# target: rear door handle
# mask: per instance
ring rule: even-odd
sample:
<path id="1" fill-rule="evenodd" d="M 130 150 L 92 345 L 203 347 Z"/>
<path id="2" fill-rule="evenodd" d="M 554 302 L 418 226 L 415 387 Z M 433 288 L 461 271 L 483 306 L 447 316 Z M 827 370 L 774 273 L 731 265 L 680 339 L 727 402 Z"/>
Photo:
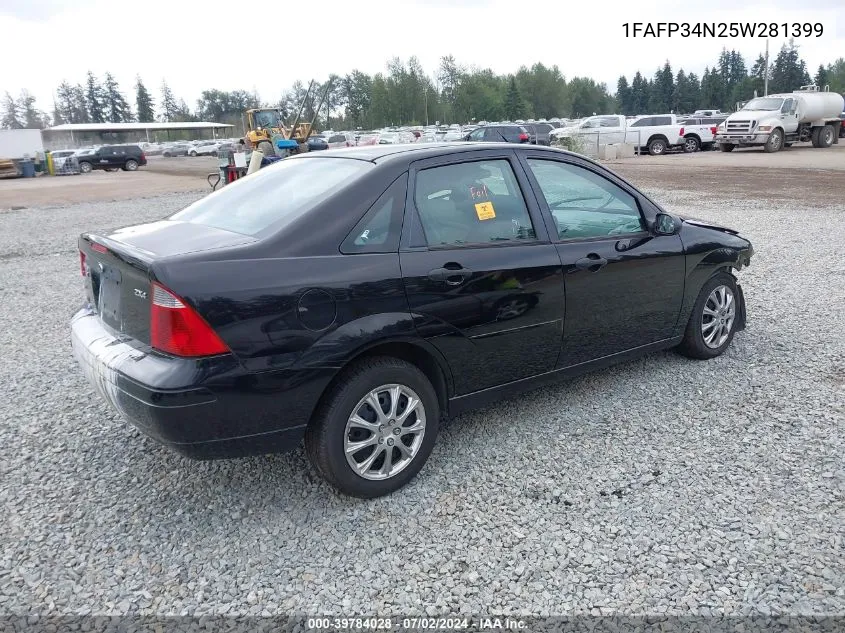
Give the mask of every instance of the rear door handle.
<path id="1" fill-rule="evenodd" d="M 447 267 L 436 268 L 428 272 L 428 277 L 435 281 L 442 281 L 450 285 L 459 285 L 472 275 L 472 270 L 457 265 L 451 266 Z"/>
<path id="2" fill-rule="evenodd" d="M 575 267 L 581 270 L 589 270 L 592 272 L 597 272 L 609 262 L 606 259 L 595 253 L 591 253 L 584 257 L 575 261 Z"/>

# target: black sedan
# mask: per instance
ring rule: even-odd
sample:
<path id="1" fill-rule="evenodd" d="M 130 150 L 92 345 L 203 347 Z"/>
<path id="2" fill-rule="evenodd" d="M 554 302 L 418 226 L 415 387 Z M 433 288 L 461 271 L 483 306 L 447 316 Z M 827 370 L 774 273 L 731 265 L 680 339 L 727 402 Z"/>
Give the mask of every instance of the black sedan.
<path id="1" fill-rule="evenodd" d="M 72 349 L 85 374 L 115 408 L 144 432 L 181 453 L 196 458 L 223 458 L 289 450 L 304 440 L 309 457 L 326 480 L 350 495 L 372 498 L 398 489 L 422 469 L 445 417 L 565 377 L 604 367 L 651 351 L 674 347 L 689 358 L 708 359 L 722 354 L 745 323 L 745 302 L 734 273 L 751 263 L 752 245 L 733 230 L 671 215 L 625 180 L 582 156 L 539 146 L 479 143 L 389 145 L 305 154 L 285 159 L 200 200 L 165 220 L 113 231 L 81 234 L 79 246 L 87 303 L 72 319 Z"/>

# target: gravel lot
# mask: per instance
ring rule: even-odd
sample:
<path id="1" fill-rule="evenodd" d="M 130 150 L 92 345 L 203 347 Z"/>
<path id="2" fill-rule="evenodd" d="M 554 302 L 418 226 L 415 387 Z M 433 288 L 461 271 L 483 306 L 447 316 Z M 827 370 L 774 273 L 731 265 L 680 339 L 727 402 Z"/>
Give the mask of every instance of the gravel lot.
<path id="1" fill-rule="evenodd" d="M 426 468 L 412 484 L 389 497 L 369 502 L 339 497 L 313 474 L 302 453 L 226 462 L 192 462 L 164 450 L 113 414 L 82 378 L 69 353 L 68 320 L 82 299 L 75 237 L 81 230 L 158 218 L 196 198 L 193 193 L 47 209 L 33 208 L 0 214 L 0 338 L 4 395 L 0 407 L 0 498 L 4 516 L 0 539 L 0 612 L 20 614 L 119 613 L 316 613 L 413 614 L 748 613 L 845 614 L 845 266 L 842 262 L 845 206 L 804 206 L 778 198 L 737 203 L 715 198 L 709 186 L 706 203 L 701 193 L 650 190 L 673 211 L 719 221 L 742 230 L 758 250 L 750 268 L 739 275 L 750 307 L 748 326 L 722 358 L 700 363 L 665 352 L 459 417 L 443 433 Z"/>

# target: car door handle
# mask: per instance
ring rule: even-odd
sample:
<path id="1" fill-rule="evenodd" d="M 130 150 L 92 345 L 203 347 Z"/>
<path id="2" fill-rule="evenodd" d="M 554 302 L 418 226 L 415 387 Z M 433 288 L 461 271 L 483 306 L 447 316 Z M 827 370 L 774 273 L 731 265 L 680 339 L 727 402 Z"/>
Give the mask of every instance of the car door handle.
<path id="1" fill-rule="evenodd" d="M 589 270 L 592 272 L 597 272 L 609 262 L 606 259 L 595 253 L 591 253 L 586 256 L 575 261 L 576 268 L 583 270 Z"/>
<path id="2" fill-rule="evenodd" d="M 457 264 L 448 264 L 444 267 L 436 268 L 428 272 L 428 277 L 435 281 L 442 281 L 450 285 L 459 285 L 472 275 L 472 271 Z"/>

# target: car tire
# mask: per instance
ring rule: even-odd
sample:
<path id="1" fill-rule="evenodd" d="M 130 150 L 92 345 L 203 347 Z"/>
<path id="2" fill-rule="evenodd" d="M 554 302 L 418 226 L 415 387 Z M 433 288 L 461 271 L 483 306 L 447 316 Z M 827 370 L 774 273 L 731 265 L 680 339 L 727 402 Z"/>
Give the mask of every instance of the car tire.
<path id="1" fill-rule="evenodd" d="M 667 144 L 665 140 L 661 139 L 652 139 L 648 144 L 648 151 L 650 155 L 655 156 L 663 155 L 666 151 Z"/>
<path id="2" fill-rule="evenodd" d="M 722 152 L 731 152 L 735 149 L 735 145 L 734 144 L 726 143 L 719 143 L 719 150 Z"/>
<path id="3" fill-rule="evenodd" d="M 79 166 L 80 172 L 85 174 L 90 173 L 93 169 L 91 163 L 85 161 L 81 161 L 80 163 L 79 161 Z"/>
<path id="4" fill-rule="evenodd" d="M 836 139 L 834 127 L 830 125 L 825 125 L 820 129 L 819 134 L 819 148 L 827 148 L 831 147 Z"/>
<path id="5" fill-rule="evenodd" d="M 373 498 L 389 494 L 405 485 L 419 472 L 431 453 L 438 433 L 440 409 L 436 392 L 425 374 L 412 364 L 394 357 L 372 357 L 362 361 L 345 371 L 324 396 L 305 434 L 305 447 L 309 459 L 326 481 L 345 494 L 361 498 Z M 403 413 L 414 399 L 419 402 L 404 421 L 389 417 L 391 401 L 399 387 L 398 411 Z M 400 468 L 393 475 L 383 472 L 388 451 L 393 465 Z M 381 416 L 365 400 L 376 391 Z M 419 434 L 402 433 L 401 428 L 417 428 L 421 422 L 422 430 Z M 350 445 L 371 441 L 356 451 L 350 452 Z M 354 415 L 369 426 L 359 425 L 351 420 Z M 406 450 L 398 449 L 399 441 Z"/>
<path id="6" fill-rule="evenodd" d="M 783 131 L 779 129 L 774 129 L 763 147 L 765 153 L 774 153 L 780 151 L 782 148 L 784 138 Z"/>
<path id="7" fill-rule="evenodd" d="M 698 151 L 701 147 L 699 139 L 696 137 L 691 135 L 684 138 L 683 151 L 686 153 L 693 153 Z"/>
<path id="8" fill-rule="evenodd" d="M 737 303 L 742 300 L 734 277 L 726 272 L 720 272 L 709 279 L 703 286 L 695 303 L 682 340 L 677 349 L 682 355 L 696 359 L 710 359 L 721 355 L 731 343 L 740 320 L 740 307 Z M 720 302 L 719 296 L 726 297 Z"/>
<path id="9" fill-rule="evenodd" d="M 196 151 L 191 151 L 188 156 L 195 157 L 198 155 Z"/>
<path id="10" fill-rule="evenodd" d="M 135 159 L 130 159 L 125 162 L 124 167 L 123 166 L 124 171 L 136 171 L 138 168 L 138 163 Z"/>

